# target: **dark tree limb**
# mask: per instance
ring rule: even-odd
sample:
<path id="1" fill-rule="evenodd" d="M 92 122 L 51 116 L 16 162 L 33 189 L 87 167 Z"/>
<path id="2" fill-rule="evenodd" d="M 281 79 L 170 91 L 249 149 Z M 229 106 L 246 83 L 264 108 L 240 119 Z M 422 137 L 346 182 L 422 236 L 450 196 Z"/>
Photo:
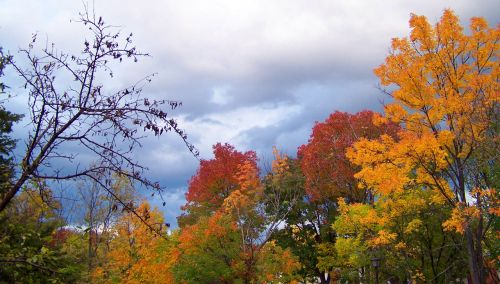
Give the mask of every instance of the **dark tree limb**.
<path id="1" fill-rule="evenodd" d="M 189 150 L 197 157 L 198 152 L 187 140 L 187 136 L 174 119 L 166 111 L 176 109 L 182 103 L 175 101 L 150 99 L 142 95 L 142 87 L 152 80 L 153 74 L 127 87 L 114 92 L 106 91 L 98 80 L 104 76 L 114 77 L 109 64 L 126 60 L 136 61 L 147 54 L 140 52 L 132 45 L 132 34 L 124 38 L 112 26 L 105 24 L 101 17 L 98 18 L 87 10 L 80 15 L 79 22 L 88 28 L 91 40 L 85 40 L 83 50 L 76 56 L 56 50 L 54 46 L 44 48 L 40 57 L 34 53 L 35 35 L 29 48 L 19 51 L 27 57 L 29 65 L 24 67 L 10 59 L 10 64 L 23 80 L 29 96 L 28 106 L 30 117 L 31 133 L 25 142 L 26 146 L 17 175 L 4 195 L 0 197 L 0 212 L 4 210 L 9 203 L 27 181 L 37 178 L 57 181 L 96 176 L 104 171 L 109 171 L 128 177 L 132 182 L 159 192 L 163 190 L 158 183 L 150 181 L 143 175 L 146 168 L 138 163 L 132 155 L 134 149 L 141 146 L 140 140 L 150 133 L 158 136 L 168 132 L 174 132 L 183 140 Z M 63 148 L 69 146 L 77 147 L 77 152 L 91 153 L 94 158 L 92 164 L 80 165 L 75 168 L 56 168 L 52 165 L 73 162 L 78 154 L 65 154 Z M 68 85 L 68 77 L 74 79 L 68 87 L 61 89 L 61 85 Z"/>

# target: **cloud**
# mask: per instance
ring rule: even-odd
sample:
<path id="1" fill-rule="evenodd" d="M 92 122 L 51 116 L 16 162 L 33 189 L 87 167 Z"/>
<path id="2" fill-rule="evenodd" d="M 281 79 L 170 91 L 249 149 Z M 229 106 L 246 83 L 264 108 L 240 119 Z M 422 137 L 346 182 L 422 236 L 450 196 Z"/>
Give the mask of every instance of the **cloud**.
<path id="1" fill-rule="evenodd" d="M 211 146 L 218 142 L 228 142 L 234 145 L 241 150 L 247 150 L 252 149 L 253 144 L 247 143 L 252 140 L 246 134 L 249 130 L 257 128 L 263 129 L 271 127 L 278 127 L 282 122 L 292 117 L 301 112 L 301 107 L 298 105 L 278 104 L 270 104 L 268 105 L 261 105 L 238 108 L 219 113 L 212 113 L 191 120 L 185 119 L 180 119 L 180 124 L 184 126 L 194 141 L 195 145 L 199 145 L 200 151 L 203 158 L 209 158 L 211 154 Z"/>

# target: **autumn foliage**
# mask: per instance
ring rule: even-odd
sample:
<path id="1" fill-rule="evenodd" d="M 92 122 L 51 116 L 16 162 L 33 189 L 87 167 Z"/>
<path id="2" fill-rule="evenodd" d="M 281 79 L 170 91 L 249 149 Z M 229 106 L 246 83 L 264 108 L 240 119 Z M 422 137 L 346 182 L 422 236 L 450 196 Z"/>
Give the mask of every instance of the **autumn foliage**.
<path id="1" fill-rule="evenodd" d="M 328 199 L 335 199 L 341 196 L 347 198 L 351 201 L 364 201 L 368 196 L 368 192 L 358 189 L 357 185 L 358 181 L 353 176 L 360 169 L 348 160 L 345 153 L 347 148 L 351 147 L 354 142 L 362 138 L 371 139 L 376 138 L 383 134 L 394 136 L 398 127 L 392 123 L 375 125 L 373 122 L 374 113 L 371 111 L 363 111 L 355 114 L 351 114 L 337 111 L 331 114 L 324 122 L 318 123 L 313 127 L 312 133 L 308 144 L 304 145 L 299 148 L 298 155 L 300 157 L 302 170 L 306 179 L 305 184 L 307 192 L 311 196 L 313 200 Z"/>
<path id="2" fill-rule="evenodd" d="M 100 267 L 96 268 L 93 274 L 93 281 L 103 283 L 114 283 L 118 281 L 121 283 L 174 283 L 172 275 L 169 270 L 174 260 L 170 254 L 169 242 L 163 238 L 166 237 L 157 233 L 164 230 L 163 218 L 157 208 L 152 209 L 147 202 L 143 202 L 136 210 L 144 220 L 145 219 L 148 225 L 144 224 L 139 218 L 130 212 L 123 215 L 117 221 L 114 227 L 114 238 L 109 241 L 109 250 L 106 255 L 107 261 Z M 154 232 L 151 227 L 159 229 Z"/>
<path id="3" fill-rule="evenodd" d="M 222 205 L 225 199 L 235 190 L 240 189 L 237 173 L 242 165 L 246 163 L 253 168 L 257 168 L 256 163 L 257 161 L 256 152 L 250 151 L 244 153 L 237 151 L 232 145 L 219 143 L 213 146 L 213 150 L 214 158 L 209 160 L 201 160 L 199 169 L 196 174 L 191 178 L 186 196 L 187 203 L 183 208 L 187 213 L 179 217 L 179 222 L 181 226 L 186 223 L 191 224 L 195 223 L 197 218 L 215 211 Z"/>
<path id="4" fill-rule="evenodd" d="M 239 186 L 238 180 L 236 175 L 242 165 L 247 162 L 252 166 L 256 167 L 256 154 L 252 151 L 242 153 L 234 149 L 234 147 L 228 144 L 219 144 L 214 145 L 213 150 L 214 158 L 210 160 L 202 160 L 196 175 L 192 177 L 189 183 L 189 188 L 186 196 L 186 200 L 191 203 L 209 204 L 215 207 L 220 206 L 226 197 Z"/>
<path id="5" fill-rule="evenodd" d="M 464 234 L 469 266 L 473 283 L 484 283 L 487 276 L 485 264 L 497 258 L 496 252 L 482 249 L 492 224 L 497 217 L 492 209 L 498 206 L 496 188 L 492 188 L 497 169 L 495 165 L 498 151 L 497 131 L 499 94 L 499 66 L 498 57 L 500 33 L 498 28 L 490 28 L 483 18 L 472 18 L 470 24 L 471 35 L 465 35 L 457 17 L 451 10 L 445 10 L 439 22 L 433 28 L 424 16 L 412 15 L 410 21 L 411 33 L 409 38 L 397 38 L 392 41 L 391 53 L 383 64 L 374 71 L 384 86 L 395 86 L 394 90 L 390 93 L 395 101 L 385 106 L 385 116 L 378 122 L 390 120 L 404 127 L 396 139 L 386 135 L 374 140 L 361 139 L 348 154 L 352 162 L 362 168 L 355 176 L 362 180 L 364 188 L 371 188 L 380 196 L 391 198 L 409 189 L 431 190 L 434 201 L 452 208 L 452 215 L 442 224 L 444 229 Z M 482 196 L 491 196 L 485 200 Z"/>
<path id="6" fill-rule="evenodd" d="M 431 25 L 424 16 L 412 15 L 410 21 L 411 34 L 406 38 L 394 38 L 386 61 L 375 69 L 383 91 L 391 97 L 382 114 L 366 110 L 354 114 L 335 111 L 324 121 L 315 123 L 308 142 L 299 148 L 296 155 L 285 155 L 273 146 L 274 159 L 268 173 L 260 171 L 255 151 L 240 152 L 232 145 L 219 143 L 213 146 L 213 158 L 200 161 L 198 169 L 189 182 L 182 215 L 178 217 L 179 228 L 170 229 L 159 210 L 144 201 L 135 207 L 133 201 L 120 207 L 96 193 L 96 200 L 110 205 L 98 207 L 109 216 L 106 231 L 99 225 L 78 230 L 66 228 L 57 214 L 60 203 L 46 204 L 52 198 L 50 189 L 39 188 L 45 195 L 34 195 L 34 190 L 26 189 L 14 199 L 14 207 L 0 213 L 0 221 L 11 220 L 10 226 L 0 226 L 0 250 L 8 259 L 0 258 L 0 276 L 32 283 L 37 275 L 48 281 L 83 279 L 82 282 L 111 283 L 375 283 L 453 283 L 467 279 L 474 284 L 498 283 L 500 244 L 500 205 L 498 156 L 499 52 L 500 30 L 489 26 L 483 18 L 472 18 L 467 34 L 452 10 L 445 10 L 437 24 Z M 115 185 L 117 194 L 134 186 L 125 179 Z M 75 259 L 96 258 L 77 262 L 76 266 L 67 265 L 65 254 Z M 98 237 L 102 241 L 100 249 L 92 253 L 91 246 Z M 18 274 L 21 268 L 29 272 L 25 276 Z M 54 263 L 64 267 L 55 272 Z"/>
<path id="7" fill-rule="evenodd" d="M 184 208 L 187 212 L 181 217 L 185 220 L 192 220 L 193 214 L 196 218 L 193 224 L 184 224 L 178 239 L 179 243 L 177 251 L 178 261 L 173 268 L 177 279 L 189 283 L 211 282 L 224 283 L 234 283 L 240 281 L 247 283 L 259 282 L 264 281 L 269 282 L 287 279 L 298 266 L 294 256 L 288 250 L 274 245 L 270 240 L 270 231 L 266 232 L 268 228 L 274 229 L 276 225 L 260 210 L 263 203 L 263 188 L 257 166 L 255 152 L 242 153 L 237 151 L 230 145 L 215 144 L 214 149 L 214 159 L 207 161 L 201 161 L 199 170 L 190 182 L 190 186 L 186 195 L 188 203 Z M 193 206 L 197 209 L 202 208 L 205 210 L 193 210 Z"/>

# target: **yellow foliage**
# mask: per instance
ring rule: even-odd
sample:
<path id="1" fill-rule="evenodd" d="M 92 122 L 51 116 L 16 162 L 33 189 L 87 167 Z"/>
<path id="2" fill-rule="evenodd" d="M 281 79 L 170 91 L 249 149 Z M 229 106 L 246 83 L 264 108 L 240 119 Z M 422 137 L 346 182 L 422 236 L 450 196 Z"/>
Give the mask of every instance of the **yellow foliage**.
<path id="1" fill-rule="evenodd" d="M 273 146 L 273 151 L 274 159 L 272 163 L 272 170 L 275 175 L 280 176 L 281 176 L 288 172 L 289 168 L 288 159 L 289 159 L 287 155 L 285 154 L 280 153 L 278 149 L 277 148 Z"/>
<path id="2" fill-rule="evenodd" d="M 408 224 L 405 229 L 405 233 L 409 234 L 410 233 L 418 231 L 422 225 L 422 221 L 419 219 L 415 219 L 408 223 Z"/>
<path id="3" fill-rule="evenodd" d="M 384 125 L 388 123 L 388 119 L 384 116 L 383 116 L 378 113 L 374 113 L 372 121 L 375 126 L 380 126 Z"/>
<path id="4" fill-rule="evenodd" d="M 407 247 L 406 243 L 402 242 L 398 242 L 394 247 L 399 250 L 403 250 L 403 251 L 407 249 L 408 245 Z"/>
<path id="5" fill-rule="evenodd" d="M 385 107 L 386 117 L 394 121 L 405 123 L 408 130 L 418 132 L 424 129 L 438 129 L 441 122 L 445 122 L 453 134 L 448 133 L 446 139 L 449 142 L 453 135 L 465 139 L 470 146 L 484 134 L 484 130 L 488 125 L 487 121 L 482 120 L 481 112 L 486 110 L 498 102 L 498 70 L 499 62 L 494 58 L 498 52 L 499 29 L 489 28 L 484 18 L 471 18 L 471 36 L 464 35 L 458 19 L 451 10 L 445 10 L 440 22 L 433 28 L 424 16 L 412 15 L 410 20 L 411 34 L 409 39 L 394 39 L 392 43 L 392 52 L 383 65 L 375 69 L 375 73 L 380 79 L 383 86 L 394 84 L 399 88 L 393 92 L 394 102 Z"/>
<path id="6" fill-rule="evenodd" d="M 373 238 L 368 241 L 368 245 L 371 247 L 377 247 L 387 245 L 389 244 L 396 238 L 397 234 L 395 233 L 391 233 L 385 230 L 379 230 L 376 237 Z"/>
<path id="7" fill-rule="evenodd" d="M 466 207 L 462 205 L 453 209 L 451 217 L 443 223 L 443 228 L 448 231 L 455 231 L 459 233 L 463 234 L 470 222 L 479 217 L 480 213 L 479 209 L 476 207 Z"/>
<path id="8" fill-rule="evenodd" d="M 490 189 L 495 174 L 490 162 L 498 160 L 498 138 L 496 132 L 500 90 L 500 62 L 498 58 L 500 43 L 500 26 L 490 27 L 483 18 L 471 18 L 469 35 L 465 34 L 458 18 L 451 10 L 445 10 L 439 22 L 433 27 L 424 16 L 412 15 L 410 21 L 411 33 L 408 38 L 396 38 L 392 40 L 390 53 L 383 64 L 373 70 L 393 99 L 385 108 L 384 117 L 375 117 L 374 122 L 391 121 L 401 124 L 402 129 L 395 138 L 384 136 L 374 140 L 360 139 L 347 152 L 348 159 L 361 169 L 354 176 L 360 180 L 359 186 L 370 190 L 377 195 L 376 204 L 380 210 L 366 208 L 361 211 L 359 205 L 340 205 L 341 215 L 335 224 L 336 228 L 345 228 L 344 233 L 356 234 L 351 243 L 361 235 L 371 247 L 391 244 L 401 248 L 405 247 L 385 225 L 400 220 L 404 225 L 397 233 L 417 236 L 420 230 L 425 230 L 419 212 L 437 207 L 445 212 L 451 207 L 451 217 L 439 219 L 444 230 L 463 233 L 467 230 L 483 229 L 486 218 L 478 217 L 500 214 L 500 203 L 495 189 Z M 472 234 L 472 239 L 466 241 L 481 244 L 485 236 L 482 232 Z M 425 281 L 419 273 L 415 272 L 415 281 Z M 374 215 L 378 222 L 368 222 Z M 407 211 L 415 214 L 407 219 Z"/>
<path id="9" fill-rule="evenodd" d="M 168 251 L 164 251 L 165 249 L 166 240 L 153 231 L 131 212 L 130 212 L 125 214 L 119 219 L 115 225 L 115 236 L 110 243 L 110 250 L 107 256 L 107 263 L 102 267 L 96 269 L 93 273 L 93 278 L 95 282 L 106 283 L 115 281 L 112 279 L 120 279 L 120 283 L 174 283 L 173 277 L 169 270 L 172 264 L 172 257 Z M 163 223 L 163 218 L 157 209 L 152 210 L 147 202 L 143 202 L 135 211 L 149 224 L 158 231 Z"/>
<path id="10" fill-rule="evenodd" d="M 383 64 L 374 71 L 384 86 L 394 85 L 398 87 L 392 92 L 393 102 L 385 106 L 385 117 L 375 117 L 374 121 L 391 120 L 402 124 L 405 128 L 398 135 L 398 139 L 384 136 L 372 141 L 361 139 L 347 152 L 347 157 L 356 165 L 361 166 L 361 170 L 355 176 L 361 180 L 360 186 L 374 189 L 377 194 L 389 195 L 405 189 L 420 185 L 433 189 L 439 189 L 442 197 L 435 196 L 432 202 L 441 203 L 447 200 L 452 204 L 458 189 L 450 187 L 450 181 L 443 178 L 443 171 L 447 171 L 454 161 L 466 159 L 488 138 L 487 131 L 491 124 L 491 113 L 499 103 L 499 61 L 495 59 L 498 53 L 500 32 L 498 28 L 489 28 L 485 20 L 481 18 L 471 18 L 471 35 L 465 35 L 457 17 L 451 10 L 445 10 L 442 17 L 435 27 L 431 26 L 424 16 L 412 15 L 410 21 L 411 32 L 410 37 L 393 39 L 391 53 Z"/>

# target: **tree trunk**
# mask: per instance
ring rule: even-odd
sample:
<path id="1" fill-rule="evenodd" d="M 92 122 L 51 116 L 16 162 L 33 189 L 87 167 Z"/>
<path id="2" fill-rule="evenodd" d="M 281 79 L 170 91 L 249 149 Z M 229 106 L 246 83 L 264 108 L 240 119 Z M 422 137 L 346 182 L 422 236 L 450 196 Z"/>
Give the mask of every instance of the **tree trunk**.
<path id="1" fill-rule="evenodd" d="M 323 284 L 330 284 L 330 279 L 329 274 L 328 274 L 324 272 L 320 272 L 319 276 L 320 280 L 320 283 Z"/>
<path id="2" fill-rule="evenodd" d="M 483 258 L 482 251 L 481 239 L 474 240 L 472 229 L 468 226 L 465 232 L 466 244 L 468 255 L 469 268 L 471 276 L 472 282 L 474 284 L 480 284 L 485 283 L 485 278 Z"/>
<path id="3" fill-rule="evenodd" d="M 17 182 L 11 186 L 9 190 L 3 197 L 2 195 L 2 199 L 0 203 L 0 212 L 2 212 L 7 206 L 12 199 L 18 192 L 21 188 L 24 183 L 28 180 L 29 175 L 25 173 L 23 173 L 23 174 Z"/>

